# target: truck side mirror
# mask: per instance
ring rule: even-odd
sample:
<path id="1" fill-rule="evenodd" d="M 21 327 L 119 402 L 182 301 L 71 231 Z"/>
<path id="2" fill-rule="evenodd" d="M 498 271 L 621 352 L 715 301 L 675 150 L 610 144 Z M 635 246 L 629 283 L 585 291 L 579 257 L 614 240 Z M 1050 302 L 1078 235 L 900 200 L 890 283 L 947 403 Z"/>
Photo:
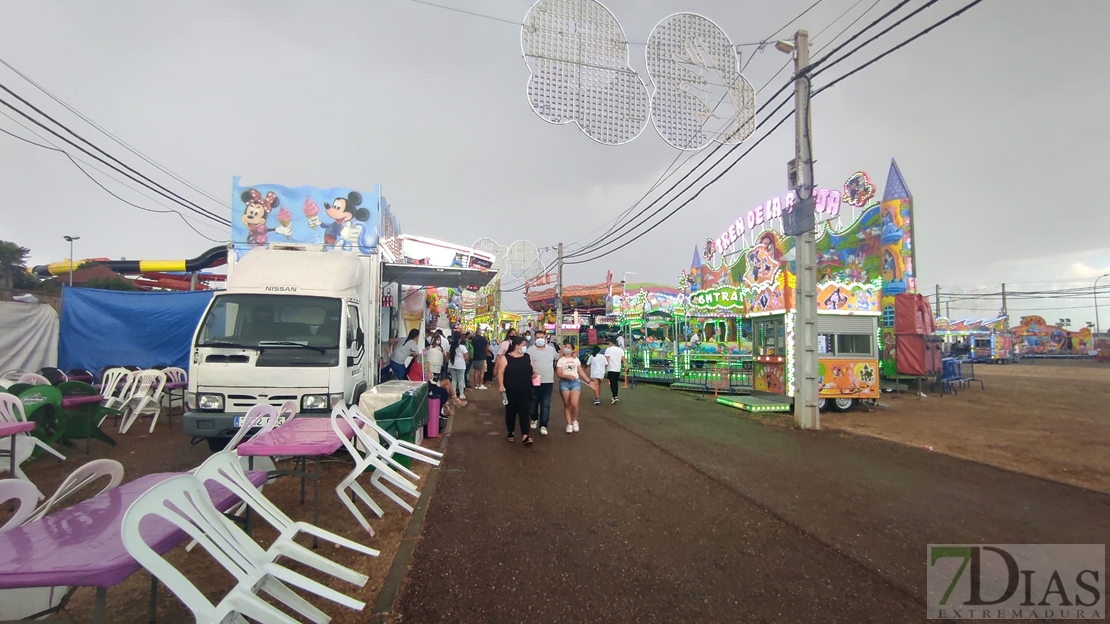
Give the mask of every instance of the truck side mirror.
<path id="1" fill-rule="evenodd" d="M 356 335 L 356 342 L 357 346 L 360 351 L 364 348 L 365 334 L 363 330 L 359 328 Z"/>

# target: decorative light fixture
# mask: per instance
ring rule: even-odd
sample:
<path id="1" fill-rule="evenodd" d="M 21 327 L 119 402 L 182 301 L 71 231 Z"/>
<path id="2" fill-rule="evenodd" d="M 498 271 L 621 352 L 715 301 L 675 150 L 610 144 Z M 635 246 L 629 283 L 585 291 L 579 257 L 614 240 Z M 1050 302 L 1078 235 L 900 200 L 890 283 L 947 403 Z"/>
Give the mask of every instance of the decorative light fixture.
<path id="1" fill-rule="evenodd" d="M 660 135 L 672 146 L 681 150 L 699 150 L 714 141 L 724 144 L 736 144 L 745 140 L 754 132 L 756 124 L 755 90 L 740 72 L 739 59 L 729 38 L 718 25 L 706 17 L 692 13 L 678 13 L 666 17 L 654 26 L 647 40 L 645 51 L 648 74 L 655 88 L 650 101 L 651 119 Z"/>
<path id="2" fill-rule="evenodd" d="M 554 124 L 574 123 L 593 140 L 606 145 L 620 145 L 635 139 L 647 125 L 648 91 L 646 84 L 630 66 L 630 47 L 619 22 L 607 8 L 595 0 L 538 0 L 529 11 L 521 28 L 521 46 L 530 74 L 527 93 L 531 107 L 542 119 Z"/>

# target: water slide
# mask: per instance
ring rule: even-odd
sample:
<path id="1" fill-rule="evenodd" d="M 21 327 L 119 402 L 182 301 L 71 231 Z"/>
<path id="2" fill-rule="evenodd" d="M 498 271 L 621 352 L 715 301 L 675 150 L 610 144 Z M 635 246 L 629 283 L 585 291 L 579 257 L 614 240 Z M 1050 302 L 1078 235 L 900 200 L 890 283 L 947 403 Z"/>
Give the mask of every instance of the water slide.
<path id="1" fill-rule="evenodd" d="M 208 268 L 225 265 L 227 261 L 227 246 L 218 246 L 210 249 L 195 258 L 184 260 L 113 260 L 106 258 L 91 258 L 73 261 L 74 268 L 89 262 L 95 262 L 123 275 L 142 275 L 148 278 L 147 284 L 153 286 L 188 289 L 189 280 L 187 276 L 175 275 L 168 275 L 168 273 L 192 273 Z M 69 260 L 32 267 L 32 273 L 37 277 L 44 278 L 69 274 L 71 264 Z"/>

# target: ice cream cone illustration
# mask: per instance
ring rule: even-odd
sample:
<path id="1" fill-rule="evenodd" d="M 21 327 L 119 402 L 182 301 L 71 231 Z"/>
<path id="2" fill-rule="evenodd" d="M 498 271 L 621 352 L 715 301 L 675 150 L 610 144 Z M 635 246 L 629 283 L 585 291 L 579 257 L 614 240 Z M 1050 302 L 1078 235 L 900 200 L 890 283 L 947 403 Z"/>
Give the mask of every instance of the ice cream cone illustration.
<path id="1" fill-rule="evenodd" d="M 306 198 L 304 204 L 304 213 L 308 220 L 308 224 L 312 229 L 316 229 L 320 226 L 320 221 L 318 217 L 319 209 L 318 205 L 310 198 Z"/>
<path id="2" fill-rule="evenodd" d="M 424 321 L 426 307 L 425 290 L 421 288 L 406 286 L 402 288 L 402 316 L 405 332 L 419 328 Z"/>
<path id="3" fill-rule="evenodd" d="M 282 207 L 277 216 L 279 227 L 275 229 L 276 233 L 283 235 L 288 239 L 291 239 L 292 229 L 291 225 L 292 215 L 285 207 Z"/>

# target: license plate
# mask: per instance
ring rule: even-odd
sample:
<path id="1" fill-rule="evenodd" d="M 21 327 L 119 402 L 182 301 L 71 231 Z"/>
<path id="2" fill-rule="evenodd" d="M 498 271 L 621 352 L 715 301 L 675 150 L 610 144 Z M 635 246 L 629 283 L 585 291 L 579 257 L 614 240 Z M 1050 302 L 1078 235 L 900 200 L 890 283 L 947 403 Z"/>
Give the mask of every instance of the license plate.
<path id="1" fill-rule="evenodd" d="M 234 419 L 234 424 L 233 426 L 237 428 L 242 426 L 242 424 L 244 417 L 242 416 L 236 416 Z M 277 426 L 279 426 L 285 422 L 286 418 L 285 416 L 277 416 Z M 268 422 L 270 417 L 263 417 L 257 426 L 265 426 Z"/>

